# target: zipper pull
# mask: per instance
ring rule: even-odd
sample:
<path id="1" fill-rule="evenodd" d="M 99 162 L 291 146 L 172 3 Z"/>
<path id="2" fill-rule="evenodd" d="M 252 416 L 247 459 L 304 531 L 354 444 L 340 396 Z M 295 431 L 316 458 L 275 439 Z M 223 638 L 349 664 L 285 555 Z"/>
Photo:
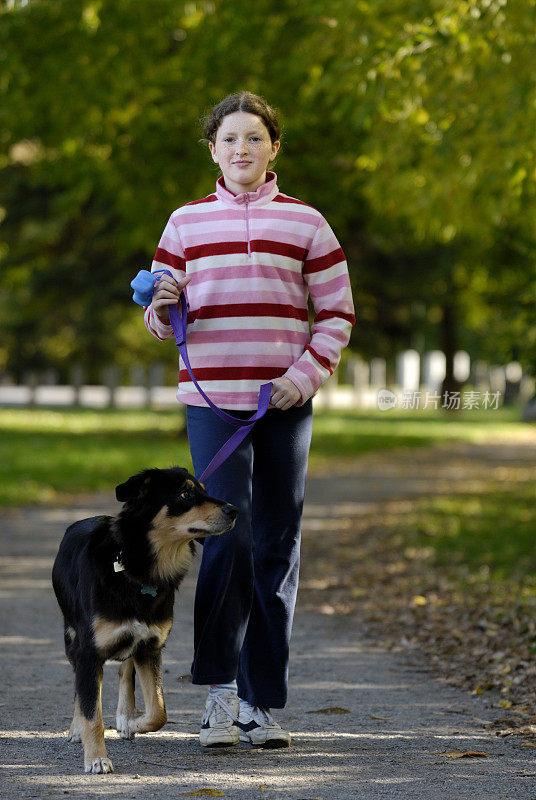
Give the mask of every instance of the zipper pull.
<path id="1" fill-rule="evenodd" d="M 249 198 L 246 193 L 245 199 L 246 221 L 246 229 L 247 247 L 248 257 L 252 258 L 251 257 L 250 231 L 249 226 Z"/>

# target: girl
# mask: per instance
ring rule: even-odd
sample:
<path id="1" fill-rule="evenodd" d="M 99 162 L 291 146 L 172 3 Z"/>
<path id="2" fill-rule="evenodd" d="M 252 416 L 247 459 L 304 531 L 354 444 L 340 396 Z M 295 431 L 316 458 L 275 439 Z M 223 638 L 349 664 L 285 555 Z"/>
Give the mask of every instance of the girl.
<path id="1" fill-rule="evenodd" d="M 312 425 L 312 397 L 336 367 L 355 321 L 346 261 L 334 234 L 322 215 L 310 206 L 279 191 L 275 173 L 266 171 L 280 147 L 279 125 L 273 109 L 261 97 L 245 91 L 222 100 L 206 119 L 204 131 L 212 158 L 222 171 L 214 193 L 173 211 L 157 248 L 152 270 L 169 268 L 175 279 L 163 276 L 144 315 L 147 329 L 160 340 L 172 337 L 168 311 L 188 283 L 188 349 L 193 372 L 204 390 L 219 407 L 248 418 L 256 408 L 260 384 L 272 381 L 271 407 L 228 460 L 206 481 L 208 492 L 240 508 L 234 530 L 205 540 L 195 599 L 192 683 L 210 686 L 199 739 L 203 746 L 228 746 L 243 741 L 266 747 L 288 747 L 291 736 L 274 721 L 269 709 L 286 706 L 289 644 L 298 581 L 300 526 Z M 177 398 L 187 406 L 187 429 L 195 472 L 198 476 L 235 429 L 216 415 L 198 394 L 181 359 Z M 316 315 L 309 331 L 307 303 L 310 294 Z"/>

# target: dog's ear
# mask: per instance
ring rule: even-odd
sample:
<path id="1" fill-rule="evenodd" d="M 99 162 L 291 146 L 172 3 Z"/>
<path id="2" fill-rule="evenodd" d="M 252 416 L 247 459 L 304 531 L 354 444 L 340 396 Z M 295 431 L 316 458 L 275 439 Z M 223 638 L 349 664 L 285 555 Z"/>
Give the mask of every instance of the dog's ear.
<path id="1" fill-rule="evenodd" d="M 116 487 L 116 497 L 119 502 L 125 502 L 137 500 L 145 494 L 147 485 L 150 481 L 150 470 L 146 470 L 129 478 L 125 483 L 121 484 Z"/>

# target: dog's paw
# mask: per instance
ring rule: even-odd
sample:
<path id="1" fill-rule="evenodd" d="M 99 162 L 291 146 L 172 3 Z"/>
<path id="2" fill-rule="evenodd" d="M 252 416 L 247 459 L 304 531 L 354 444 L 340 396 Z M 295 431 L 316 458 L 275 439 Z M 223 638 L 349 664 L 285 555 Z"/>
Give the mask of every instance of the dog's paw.
<path id="1" fill-rule="evenodd" d="M 135 718 L 132 718 L 125 715 L 117 715 L 116 720 L 116 729 L 122 739 L 129 740 L 134 739 L 135 734 L 135 730 L 131 729 Z"/>
<path id="2" fill-rule="evenodd" d="M 113 764 L 109 758 L 105 757 L 100 757 L 95 759 L 91 762 L 85 765 L 85 772 L 93 774 L 101 774 L 110 773 L 114 772 Z"/>
<path id="3" fill-rule="evenodd" d="M 81 733 L 77 730 L 69 730 L 68 734 L 67 735 L 67 740 L 68 742 L 79 743 L 82 741 L 81 737 Z"/>

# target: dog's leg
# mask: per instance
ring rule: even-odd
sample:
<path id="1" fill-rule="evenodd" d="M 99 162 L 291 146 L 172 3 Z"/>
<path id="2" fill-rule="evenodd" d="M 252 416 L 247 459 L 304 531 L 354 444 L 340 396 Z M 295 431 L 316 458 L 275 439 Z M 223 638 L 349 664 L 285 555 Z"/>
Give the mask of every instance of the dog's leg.
<path id="1" fill-rule="evenodd" d="M 139 651 L 135 657 L 136 672 L 138 676 L 143 693 L 146 713 L 128 722 L 132 733 L 140 733 L 159 730 L 167 722 L 167 715 L 165 707 L 163 691 L 161 651 L 148 648 Z"/>
<path id="2" fill-rule="evenodd" d="M 80 707 L 77 694 L 75 694 L 73 719 L 68 734 L 67 739 L 68 741 L 78 743 L 82 741 L 83 718 Z"/>
<path id="3" fill-rule="evenodd" d="M 82 726 L 81 736 L 84 752 L 84 768 L 86 773 L 106 773 L 113 772 L 113 765 L 107 754 L 104 739 L 104 728 L 102 714 L 101 694 L 103 669 L 102 664 L 97 657 L 84 652 L 75 662 L 75 675 L 76 691 L 80 709 Z"/>
<path id="4" fill-rule="evenodd" d="M 137 714 L 135 706 L 135 680 L 134 661 L 132 657 L 121 663 L 119 670 L 119 690 L 118 703 L 116 715 L 116 727 L 122 739 L 130 739 L 134 738 L 134 732 L 130 726 Z"/>

